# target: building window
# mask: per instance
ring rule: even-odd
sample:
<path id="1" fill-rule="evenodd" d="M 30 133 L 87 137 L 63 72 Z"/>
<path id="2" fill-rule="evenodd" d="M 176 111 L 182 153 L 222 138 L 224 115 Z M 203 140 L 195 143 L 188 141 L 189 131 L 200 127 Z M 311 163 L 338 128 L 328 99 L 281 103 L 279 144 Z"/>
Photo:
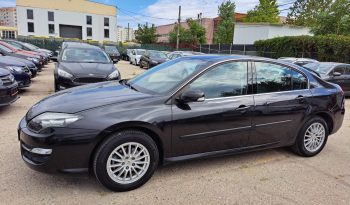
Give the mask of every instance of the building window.
<path id="1" fill-rule="evenodd" d="M 86 16 L 86 24 L 88 25 L 92 25 L 92 16 Z"/>
<path id="2" fill-rule="evenodd" d="M 34 23 L 32 22 L 28 22 L 28 32 L 34 32 Z"/>
<path id="3" fill-rule="evenodd" d="M 4 39 L 9 38 L 13 38 L 11 39 L 15 38 L 15 32 L 13 31 L 2 31 L 2 38 L 6 38 Z"/>
<path id="4" fill-rule="evenodd" d="M 48 14 L 48 21 L 54 21 L 54 12 L 49 11 Z"/>
<path id="5" fill-rule="evenodd" d="M 31 9 L 27 9 L 27 19 L 34 19 L 33 16 L 33 10 Z"/>
<path id="6" fill-rule="evenodd" d="M 50 24 L 48 25 L 49 33 L 50 34 L 55 34 L 55 28 L 54 24 Z"/>
<path id="7" fill-rule="evenodd" d="M 90 37 L 92 36 L 92 28 L 91 27 L 87 27 L 87 36 Z"/>
<path id="8" fill-rule="evenodd" d="M 104 18 L 104 26 L 109 26 L 109 18 Z"/>
<path id="9" fill-rule="evenodd" d="M 104 29 L 104 36 L 105 38 L 109 38 L 109 29 Z"/>

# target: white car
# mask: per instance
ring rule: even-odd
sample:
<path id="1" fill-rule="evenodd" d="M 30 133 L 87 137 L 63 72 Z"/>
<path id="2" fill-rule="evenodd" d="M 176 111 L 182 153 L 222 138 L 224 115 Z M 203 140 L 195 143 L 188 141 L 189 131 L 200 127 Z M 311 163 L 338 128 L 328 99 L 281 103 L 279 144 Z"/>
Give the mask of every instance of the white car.
<path id="1" fill-rule="evenodd" d="M 141 56 L 145 53 L 146 50 L 142 49 L 133 49 L 130 54 L 129 56 L 130 60 L 130 63 L 135 65 L 139 65 L 140 60 Z"/>
<path id="2" fill-rule="evenodd" d="M 277 59 L 280 60 L 291 63 L 301 66 L 302 66 L 309 63 L 318 63 L 319 61 L 309 58 L 303 58 L 287 57 L 282 57 Z"/>

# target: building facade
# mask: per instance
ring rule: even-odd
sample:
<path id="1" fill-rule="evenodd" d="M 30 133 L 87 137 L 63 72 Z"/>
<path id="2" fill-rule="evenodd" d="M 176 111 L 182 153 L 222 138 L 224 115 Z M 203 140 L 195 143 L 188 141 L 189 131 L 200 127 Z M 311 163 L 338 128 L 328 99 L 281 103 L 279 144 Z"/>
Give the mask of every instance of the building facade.
<path id="1" fill-rule="evenodd" d="M 17 26 L 17 21 L 16 8 L 14 7 L 9 7 L 5 8 L 0 8 L 0 26 L 15 27 Z"/>
<path id="2" fill-rule="evenodd" d="M 252 45 L 255 41 L 260 40 L 264 40 L 276 37 L 289 36 L 312 35 L 309 28 L 305 27 L 295 26 L 280 24 L 253 23 L 236 23 L 235 28 L 233 40 L 234 44 L 241 44 Z"/>
<path id="3" fill-rule="evenodd" d="M 127 29 L 129 28 L 120 27 L 122 26 L 117 26 L 117 41 L 120 42 L 130 42 L 135 40 L 135 33 L 133 29 L 131 28 Z"/>
<path id="4" fill-rule="evenodd" d="M 85 40 L 106 41 L 117 41 L 116 27 L 117 23 L 116 15 L 117 15 L 116 7 L 103 4 L 82 0 L 17 0 L 16 2 L 18 25 L 18 35 L 25 36 L 34 36 L 72 38 Z"/>

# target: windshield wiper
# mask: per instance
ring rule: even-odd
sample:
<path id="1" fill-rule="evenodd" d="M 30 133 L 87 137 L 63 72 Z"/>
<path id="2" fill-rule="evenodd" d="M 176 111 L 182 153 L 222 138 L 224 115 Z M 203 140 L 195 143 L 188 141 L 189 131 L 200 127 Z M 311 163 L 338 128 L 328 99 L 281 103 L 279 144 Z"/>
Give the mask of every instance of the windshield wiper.
<path id="1" fill-rule="evenodd" d="M 138 91 L 134 86 L 131 86 L 133 85 L 129 83 L 128 80 L 125 79 L 120 82 L 127 86 L 133 90 Z"/>

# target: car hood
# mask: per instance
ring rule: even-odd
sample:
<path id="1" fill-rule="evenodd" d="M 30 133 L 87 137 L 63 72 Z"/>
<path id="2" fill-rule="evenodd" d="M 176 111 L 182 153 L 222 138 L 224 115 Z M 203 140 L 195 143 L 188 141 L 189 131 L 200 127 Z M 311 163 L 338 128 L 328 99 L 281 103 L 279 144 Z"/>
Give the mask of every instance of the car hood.
<path id="1" fill-rule="evenodd" d="M 0 77 L 9 75 L 11 73 L 9 71 L 0 67 Z"/>
<path id="2" fill-rule="evenodd" d="M 2 56 L 6 59 L 8 59 L 23 63 L 27 65 L 27 66 L 31 68 L 36 66 L 35 65 L 35 64 L 28 60 L 26 60 L 24 59 L 11 56 Z"/>
<path id="3" fill-rule="evenodd" d="M 42 48 L 38 49 L 38 51 L 46 53 L 52 53 L 52 51 L 45 49 L 40 49 Z"/>
<path id="4" fill-rule="evenodd" d="M 58 67 L 59 68 L 64 70 L 76 77 L 83 76 L 87 76 L 106 77 L 114 71 L 116 70 L 116 69 L 113 64 L 92 63 L 75 63 L 61 62 Z"/>
<path id="5" fill-rule="evenodd" d="M 168 59 L 164 58 L 151 58 L 151 60 L 158 61 L 156 62 L 162 63 L 166 61 Z"/>
<path id="6" fill-rule="evenodd" d="M 8 58 L 5 56 L 0 56 L 0 65 L 7 66 L 14 66 L 23 67 L 27 65 L 19 61 L 9 58 Z"/>
<path id="7" fill-rule="evenodd" d="M 26 119 L 30 120 L 36 116 L 46 112 L 74 113 L 80 112 L 85 110 L 107 105 L 132 101 L 139 99 L 151 98 L 153 96 L 151 95 L 135 91 L 124 85 L 122 85 L 117 81 L 111 81 L 105 82 L 92 84 L 73 88 L 58 92 L 47 97 L 40 101 L 31 108 L 26 115 Z"/>

